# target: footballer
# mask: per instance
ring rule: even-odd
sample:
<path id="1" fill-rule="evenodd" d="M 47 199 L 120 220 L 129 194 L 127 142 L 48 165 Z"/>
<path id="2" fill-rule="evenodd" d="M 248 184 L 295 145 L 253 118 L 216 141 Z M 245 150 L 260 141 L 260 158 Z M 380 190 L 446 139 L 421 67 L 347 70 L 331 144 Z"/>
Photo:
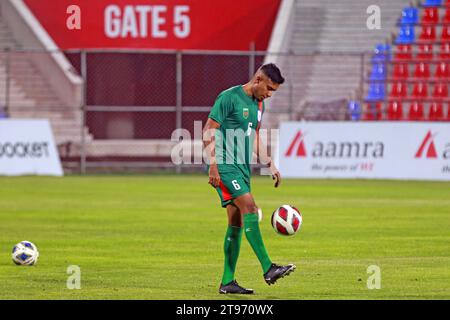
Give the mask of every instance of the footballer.
<path id="1" fill-rule="evenodd" d="M 270 97 L 285 81 L 278 67 L 271 63 L 260 67 L 248 83 L 230 88 L 219 94 L 211 110 L 203 130 L 204 138 L 204 146 L 207 152 L 209 183 L 216 189 L 221 201 L 222 208 L 226 208 L 228 219 L 228 227 L 225 235 L 224 246 L 224 270 L 219 290 L 220 294 L 254 294 L 253 290 L 242 287 L 236 281 L 235 272 L 240 250 L 242 236 L 243 232 L 261 264 L 264 280 L 270 285 L 295 270 L 296 266 L 292 264 L 281 266 L 272 262 L 265 247 L 259 227 L 258 208 L 252 195 L 250 181 L 251 171 L 250 164 L 254 148 L 262 163 L 266 163 L 270 170 L 276 188 L 281 184 L 281 175 L 269 156 L 260 151 L 264 148 L 259 138 L 259 131 L 265 107 L 264 100 Z"/>

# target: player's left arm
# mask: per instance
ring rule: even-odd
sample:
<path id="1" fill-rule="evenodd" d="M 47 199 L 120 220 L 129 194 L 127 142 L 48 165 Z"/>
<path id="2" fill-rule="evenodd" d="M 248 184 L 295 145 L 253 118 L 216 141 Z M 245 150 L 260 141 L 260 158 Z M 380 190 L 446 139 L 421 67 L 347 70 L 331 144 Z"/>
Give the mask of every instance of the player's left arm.
<path id="1" fill-rule="evenodd" d="M 266 146 L 260 137 L 259 131 L 260 127 L 258 124 L 258 128 L 256 130 L 256 134 L 254 142 L 254 150 L 256 150 L 256 154 L 261 164 L 267 165 L 267 166 L 270 170 L 272 177 L 273 180 L 275 180 L 275 184 L 274 185 L 276 189 L 281 183 L 281 176 L 279 171 L 271 158 L 267 153 L 268 150 L 267 150 Z"/>

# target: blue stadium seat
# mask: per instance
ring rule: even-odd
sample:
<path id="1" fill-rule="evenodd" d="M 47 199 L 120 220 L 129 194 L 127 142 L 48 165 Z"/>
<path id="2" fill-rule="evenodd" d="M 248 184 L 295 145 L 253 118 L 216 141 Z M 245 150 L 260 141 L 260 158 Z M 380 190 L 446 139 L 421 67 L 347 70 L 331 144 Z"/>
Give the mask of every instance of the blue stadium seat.
<path id="1" fill-rule="evenodd" d="M 350 115 L 352 121 L 357 121 L 361 119 L 361 108 L 360 104 L 356 101 L 350 101 L 348 105 L 348 111 Z"/>
<path id="2" fill-rule="evenodd" d="M 416 24 L 418 21 L 418 9 L 415 7 L 405 7 L 402 11 L 402 18 L 400 22 L 402 24 Z"/>
<path id="3" fill-rule="evenodd" d="M 385 84 L 383 83 L 370 83 L 367 98 L 366 96 L 366 101 L 377 101 L 384 100 L 385 96 Z"/>
<path id="4" fill-rule="evenodd" d="M 441 6 L 442 2 L 442 0 L 425 0 L 422 4 L 423 6 L 428 7 L 432 7 Z"/>
<path id="5" fill-rule="evenodd" d="M 382 44 L 377 44 L 374 51 L 375 54 L 374 55 L 372 58 L 372 62 L 377 62 L 390 61 L 391 59 L 391 46 L 388 44 L 380 43 Z"/>
<path id="6" fill-rule="evenodd" d="M 401 25 L 400 28 L 398 36 L 395 42 L 397 43 L 395 44 L 410 44 L 415 42 L 415 38 L 414 27 L 411 25 Z"/>
<path id="7" fill-rule="evenodd" d="M 386 67 L 385 63 L 379 62 L 375 62 L 377 63 L 372 63 L 372 70 L 371 74 L 369 78 L 371 80 L 385 80 L 386 78 Z"/>

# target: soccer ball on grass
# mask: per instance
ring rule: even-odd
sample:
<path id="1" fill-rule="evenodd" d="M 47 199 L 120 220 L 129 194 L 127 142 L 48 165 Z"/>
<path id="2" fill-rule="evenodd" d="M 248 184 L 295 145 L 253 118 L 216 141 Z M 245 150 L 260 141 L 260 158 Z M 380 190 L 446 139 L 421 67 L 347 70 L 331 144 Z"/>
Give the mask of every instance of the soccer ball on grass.
<path id="1" fill-rule="evenodd" d="M 38 262 L 39 252 L 36 246 L 32 243 L 28 241 L 23 241 L 18 243 L 13 247 L 12 254 L 12 258 L 13 262 L 17 265 L 25 265 L 29 266 L 34 265 Z"/>

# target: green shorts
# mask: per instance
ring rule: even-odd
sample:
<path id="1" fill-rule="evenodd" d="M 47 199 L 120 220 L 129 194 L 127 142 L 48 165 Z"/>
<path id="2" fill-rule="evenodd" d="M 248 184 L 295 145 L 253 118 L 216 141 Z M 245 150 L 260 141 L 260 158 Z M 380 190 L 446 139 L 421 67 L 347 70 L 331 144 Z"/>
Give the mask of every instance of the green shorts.
<path id="1" fill-rule="evenodd" d="M 250 180 L 241 174 L 232 172 L 234 173 L 220 173 L 221 182 L 220 180 L 220 186 L 216 188 L 220 198 L 222 207 L 225 208 L 228 204 L 233 203 L 234 199 L 240 196 L 250 192 Z"/>

